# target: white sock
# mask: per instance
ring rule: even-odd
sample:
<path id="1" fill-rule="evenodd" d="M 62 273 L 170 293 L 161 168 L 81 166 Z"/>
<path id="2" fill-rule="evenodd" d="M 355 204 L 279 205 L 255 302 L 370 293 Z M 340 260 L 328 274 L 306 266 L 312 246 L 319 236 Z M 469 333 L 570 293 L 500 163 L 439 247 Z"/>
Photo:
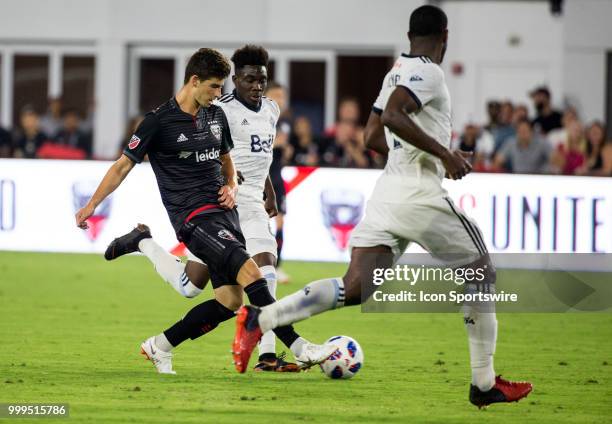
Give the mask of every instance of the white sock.
<path id="1" fill-rule="evenodd" d="M 263 308 L 259 318 L 259 325 L 264 332 L 280 326 L 286 325 L 303 320 L 313 315 L 326 311 L 344 306 L 345 295 L 344 294 L 344 284 L 341 278 L 319 280 L 311 283 L 299 291 L 281 299 L 274 303 Z"/>
<path id="2" fill-rule="evenodd" d="M 156 346 L 156 347 L 165 352 L 169 352 L 174 348 L 170 343 L 166 337 L 164 333 L 160 333 L 159 335 L 155 336 L 154 342 Z"/>
<path id="3" fill-rule="evenodd" d="M 155 242 L 152 238 L 145 238 L 138 243 L 139 250 L 152 262 L 157 273 L 179 293 L 183 296 L 189 298 L 197 296 L 203 291 L 196 287 L 189 279 L 185 273 L 185 264 L 180 261 L 180 259 L 172 255 Z"/>
<path id="4" fill-rule="evenodd" d="M 273 331 L 269 330 L 263 334 L 259 344 L 259 354 L 260 356 L 267 353 L 276 353 L 276 339 L 275 335 Z M 275 267 L 270 265 L 259 267 L 264 277 L 267 281 L 268 288 L 272 296 L 276 299 L 277 276 L 276 275 Z"/>
<path id="5" fill-rule="evenodd" d="M 304 339 L 302 337 L 298 337 L 291 345 L 289 348 L 292 353 L 296 358 L 300 356 L 302 352 L 304 344 L 309 343 Z"/>
<path id="6" fill-rule="evenodd" d="M 489 304 L 479 306 L 477 302 L 469 305 L 464 305 L 464 321 L 468 334 L 470 354 L 470 363 L 472 371 L 472 384 L 476 386 L 482 391 L 487 391 L 491 389 L 495 383 L 495 373 L 493 365 L 493 356 L 495 352 L 497 333 L 497 322 L 493 306 Z"/>

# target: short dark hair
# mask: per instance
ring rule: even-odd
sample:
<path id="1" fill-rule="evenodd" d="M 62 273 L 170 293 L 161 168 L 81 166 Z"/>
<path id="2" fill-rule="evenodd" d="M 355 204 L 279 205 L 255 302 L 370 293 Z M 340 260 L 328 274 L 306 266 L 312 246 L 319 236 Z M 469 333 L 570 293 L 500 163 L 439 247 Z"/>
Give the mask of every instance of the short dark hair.
<path id="1" fill-rule="evenodd" d="M 441 35 L 447 28 L 448 21 L 445 13 L 438 7 L 430 5 L 424 5 L 414 10 L 410 16 L 409 33 L 412 36 L 432 36 Z"/>
<path id="2" fill-rule="evenodd" d="M 208 48 L 201 48 L 192 55 L 186 67 L 185 71 L 184 84 L 188 82 L 192 75 L 196 75 L 202 81 L 212 78 L 225 79 L 229 75 L 231 68 L 229 63 L 225 57 L 219 52 L 216 50 Z"/>
<path id="3" fill-rule="evenodd" d="M 265 48 L 261 46 L 248 44 L 234 51 L 231 60 L 234 64 L 236 72 L 237 71 L 245 66 L 268 66 L 269 56 Z"/>

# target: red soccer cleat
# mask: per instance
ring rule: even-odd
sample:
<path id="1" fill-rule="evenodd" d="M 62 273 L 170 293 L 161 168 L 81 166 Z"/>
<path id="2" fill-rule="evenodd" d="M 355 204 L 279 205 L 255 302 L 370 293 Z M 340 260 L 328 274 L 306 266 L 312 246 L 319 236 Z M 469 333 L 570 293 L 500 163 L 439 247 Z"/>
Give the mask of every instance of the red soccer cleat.
<path id="1" fill-rule="evenodd" d="M 258 317 L 260 313 L 260 309 L 251 305 L 241 306 L 237 313 L 236 331 L 232 347 L 232 352 L 235 366 L 238 372 L 243 373 L 246 371 L 251 354 L 257 344 L 262 336 L 262 332 L 258 322 Z"/>
<path id="2" fill-rule="evenodd" d="M 500 375 L 495 378 L 495 384 L 488 392 L 483 392 L 473 385 L 470 386 L 470 392 L 469 399 L 471 403 L 480 408 L 485 407 L 493 403 L 510 402 L 517 402 L 528 395 L 532 391 L 533 387 L 531 383 L 527 382 L 513 382 L 502 379 Z"/>

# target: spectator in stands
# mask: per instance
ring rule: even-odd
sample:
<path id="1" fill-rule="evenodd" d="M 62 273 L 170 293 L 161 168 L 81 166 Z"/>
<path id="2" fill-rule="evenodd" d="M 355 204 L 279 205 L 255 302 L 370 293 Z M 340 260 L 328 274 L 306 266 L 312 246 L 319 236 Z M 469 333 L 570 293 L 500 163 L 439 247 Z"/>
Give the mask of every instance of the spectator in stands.
<path id="1" fill-rule="evenodd" d="M 536 117 L 532 122 L 533 129 L 542 134 L 546 135 L 553 129 L 562 127 L 562 116 L 560 112 L 552 109 L 550 90 L 545 86 L 539 86 L 530 93 L 536 112 Z"/>
<path id="2" fill-rule="evenodd" d="M 46 143 L 39 149 L 38 153 L 39 157 L 55 159 L 86 159 L 91 158 L 92 150 L 92 141 L 91 137 L 80 129 L 80 117 L 77 109 L 69 109 L 64 112 L 63 125 L 59 131 L 53 138 L 52 142 Z"/>
<path id="3" fill-rule="evenodd" d="M 574 108 L 568 108 L 563 112 L 562 123 L 562 127 L 550 131 L 546 137 L 554 151 L 556 150 L 562 145 L 567 145 L 568 141 L 568 129 L 572 123 L 577 121 L 578 117 L 576 112 Z"/>
<path id="4" fill-rule="evenodd" d="M 12 146 L 11 137 L 10 133 L 1 127 L 0 128 L 0 158 L 8 158 L 12 157 Z"/>
<path id="5" fill-rule="evenodd" d="M 500 123 L 501 105 L 497 100 L 492 100 L 487 103 L 487 113 L 489 118 L 488 123 L 483 127 L 492 134 L 494 134 Z"/>
<path id="6" fill-rule="evenodd" d="M 269 82 L 266 91 L 266 95 L 278 104 L 280 111 L 280 115 L 277 124 L 277 132 L 274 140 L 273 155 L 273 166 L 278 168 L 278 175 L 280 178 L 280 170 L 284 166 L 288 164 L 293 156 L 293 147 L 290 143 L 290 137 L 292 130 L 293 123 L 292 122 L 291 111 L 288 107 L 288 96 L 285 88 L 281 85 L 275 82 Z"/>
<path id="7" fill-rule="evenodd" d="M 539 137 L 534 135 L 533 129 L 528 121 L 520 121 L 517 126 L 517 133 L 516 137 L 506 142 L 502 149 L 496 154 L 494 161 L 494 165 L 496 169 L 509 171 L 515 173 L 528 173 L 539 174 L 548 171 L 551 152 L 550 145 Z"/>
<path id="8" fill-rule="evenodd" d="M 494 151 L 497 152 L 504 145 L 506 141 L 516 136 L 516 132 L 513 123 L 514 105 L 509 101 L 501 102 L 498 122 L 497 126 L 492 133 L 494 140 Z"/>
<path id="9" fill-rule="evenodd" d="M 490 164 L 494 149 L 495 142 L 493 137 L 489 131 L 483 128 L 479 128 L 475 123 L 468 123 L 465 128 L 463 134 L 459 137 L 458 144 L 458 149 L 463 151 L 472 152 L 473 156 L 469 159 L 475 171 L 486 171 L 490 169 Z"/>
<path id="10" fill-rule="evenodd" d="M 512 123 L 515 128 L 519 122 L 526 120 L 529 120 L 528 109 L 526 105 L 524 104 L 519 104 L 514 107 L 512 122 Z"/>
<path id="11" fill-rule="evenodd" d="M 365 152 L 363 137 L 363 132 L 358 129 L 353 122 L 344 120 L 337 123 L 335 127 L 335 137 L 324 139 L 320 144 L 319 154 L 321 161 L 321 165 L 326 166 L 343 167 L 366 168 L 370 167 L 373 163 L 372 158 Z"/>
<path id="12" fill-rule="evenodd" d="M 586 160 L 584 166 L 577 171 L 578 174 L 600 176 L 612 176 L 612 143 L 606 143 L 606 127 L 600 122 L 594 121 L 589 126 L 586 132 L 587 145 L 586 148 Z"/>
<path id="13" fill-rule="evenodd" d="M 329 138 L 335 137 L 335 133 L 338 123 L 345 122 L 351 124 L 357 128 L 360 124 L 360 107 L 357 99 L 352 97 L 347 97 L 340 100 L 338 108 L 338 114 L 336 123 L 330 127 L 327 128 L 324 133 L 324 137 Z"/>
<path id="14" fill-rule="evenodd" d="M 128 144 L 132 136 L 135 132 L 137 128 L 144 119 L 144 115 L 136 115 L 129 119 L 124 132 L 123 137 L 119 144 L 119 148 L 116 154 L 116 158 L 118 158 L 122 155 L 125 148 Z M 148 156 L 146 156 L 144 160 L 148 160 Z"/>
<path id="15" fill-rule="evenodd" d="M 95 116 L 96 102 L 92 99 L 88 105 L 86 118 L 81 122 L 80 127 L 81 131 L 88 134 L 89 136 L 93 137 L 93 128 L 95 120 Z"/>
<path id="16" fill-rule="evenodd" d="M 291 143 L 294 149 L 292 164 L 300 166 L 317 166 L 319 162 L 318 149 L 318 144 L 313 135 L 311 123 L 306 116 L 300 116 L 295 119 Z"/>
<path id="17" fill-rule="evenodd" d="M 583 166 L 585 162 L 585 158 L 586 142 L 582 125 L 578 120 L 572 120 L 567 127 L 567 137 L 565 143 L 558 145 L 551 157 L 551 171 L 567 175 L 571 175 L 575 174 L 577 170 Z"/>
<path id="18" fill-rule="evenodd" d="M 41 117 L 40 122 L 40 127 L 41 131 L 49 136 L 53 137 L 58 133 L 62 126 L 62 100 L 59 96 L 55 98 L 50 98 L 48 101 L 48 107 L 47 111 L 45 115 Z"/>
<path id="19" fill-rule="evenodd" d="M 47 135 L 41 131 L 40 124 L 40 118 L 32 106 L 27 105 L 22 108 L 20 115 L 20 128 L 15 131 L 15 149 L 14 156 L 18 158 L 25 158 L 29 159 L 36 158 L 38 150 L 48 139 Z"/>

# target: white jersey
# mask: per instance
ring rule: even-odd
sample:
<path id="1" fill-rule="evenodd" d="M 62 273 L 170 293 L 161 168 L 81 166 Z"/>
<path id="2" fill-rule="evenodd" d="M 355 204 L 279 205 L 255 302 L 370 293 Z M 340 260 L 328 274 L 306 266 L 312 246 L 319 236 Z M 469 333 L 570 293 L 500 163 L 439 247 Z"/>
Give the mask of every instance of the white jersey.
<path id="1" fill-rule="evenodd" d="M 248 204 L 262 204 L 265 183 L 272 160 L 272 153 L 273 143 L 276 131 L 276 126 L 280 112 L 278 105 L 271 99 L 263 97 L 259 108 L 254 108 L 240 101 L 232 92 L 219 98 L 215 103 L 223 109 L 228 121 L 234 146 L 230 153 L 236 169 L 240 171 L 244 177 L 244 182 L 239 186 L 237 198 L 237 206 Z"/>
<path id="2" fill-rule="evenodd" d="M 374 111 L 380 113 L 384 110 L 391 94 L 398 87 L 404 87 L 419 106 L 418 110 L 410 115 L 411 119 L 426 133 L 445 147 L 449 148 L 451 141 L 451 100 L 442 69 L 425 56 L 410 56 L 403 53 L 396 61 L 393 67 L 385 76 L 380 93 L 373 106 Z M 444 175 L 444 167 L 439 159 L 417 148 L 401 138 L 385 127 L 386 142 L 389 148 L 389 154 L 383 177 L 397 177 L 389 179 L 394 181 L 398 177 L 411 177 L 425 168 L 438 175 L 440 182 Z"/>

